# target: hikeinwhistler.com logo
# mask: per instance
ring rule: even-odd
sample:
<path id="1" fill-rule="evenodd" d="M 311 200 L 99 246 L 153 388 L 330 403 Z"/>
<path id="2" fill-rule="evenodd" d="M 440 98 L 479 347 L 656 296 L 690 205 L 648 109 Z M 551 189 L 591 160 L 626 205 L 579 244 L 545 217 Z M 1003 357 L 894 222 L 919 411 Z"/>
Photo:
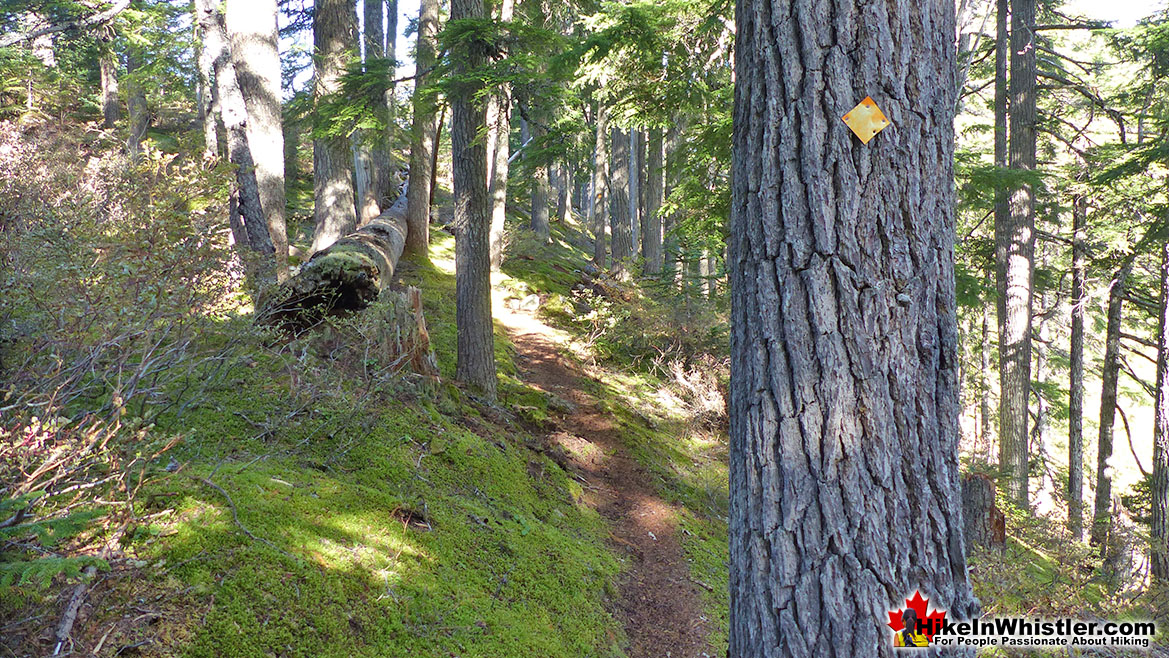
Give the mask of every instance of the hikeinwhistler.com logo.
<path id="1" fill-rule="evenodd" d="M 1156 634 L 1156 623 L 1151 621 L 1109 620 L 1090 620 L 1061 617 L 1001 616 L 956 620 L 948 619 L 946 611 L 929 607 L 929 600 L 916 591 L 912 598 L 905 598 L 905 608 L 889 611 L 888 627 L 893 630 L 893 647 L 901 649 L 921 648 L 930 646 L 983 648 L 990 647 L 1047 649 L 1058 647 L 1103 647 L 1137 649 L 1149 649 Z"/>

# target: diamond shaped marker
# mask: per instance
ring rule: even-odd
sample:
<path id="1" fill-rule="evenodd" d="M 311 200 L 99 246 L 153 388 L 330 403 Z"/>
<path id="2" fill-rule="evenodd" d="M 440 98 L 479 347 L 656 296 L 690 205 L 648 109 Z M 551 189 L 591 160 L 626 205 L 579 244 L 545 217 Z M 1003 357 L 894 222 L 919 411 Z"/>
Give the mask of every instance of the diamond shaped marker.
<path id="1" fill-rule="evenodd" d="M 862 142 L 866 144 L 879 132 L 889 125 L 889 121 L 870 96 L 866 97 L 863 101 L 843 116 L 843 120 Z"/>

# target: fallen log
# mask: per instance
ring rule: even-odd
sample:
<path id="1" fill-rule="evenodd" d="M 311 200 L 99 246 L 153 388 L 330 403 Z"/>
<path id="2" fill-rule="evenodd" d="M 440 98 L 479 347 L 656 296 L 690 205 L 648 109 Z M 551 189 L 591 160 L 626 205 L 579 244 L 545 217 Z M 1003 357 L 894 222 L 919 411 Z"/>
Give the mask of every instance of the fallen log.
<path id="1" fill-rule="evenodd" d="M 407 233 L 406 214 L 407 197 L 403 193 L 395 203 L 367 224 L 313 255 L 294 277 L 276 287 L 259 305 L 255 320 L 256 324 L 307 326 L 315 323 L 331 312 L 360 310 L 371 304 L 390 283 L 402 253 Z"/>

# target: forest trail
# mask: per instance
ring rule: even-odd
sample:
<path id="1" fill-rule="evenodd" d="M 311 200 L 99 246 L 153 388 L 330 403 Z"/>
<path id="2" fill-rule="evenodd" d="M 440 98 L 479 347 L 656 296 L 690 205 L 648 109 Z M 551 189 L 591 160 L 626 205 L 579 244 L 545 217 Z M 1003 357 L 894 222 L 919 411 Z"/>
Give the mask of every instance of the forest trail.
<path id="1" fill-rule="evenodd" d="M 676 510 L 653 491 L 648 472 L 630 455 L 611 416 L 598 408 L 596 399 L 582 389 L 582 380 L 589 376 L 559 354 L 566 344 L 564 333 L 549 326 L 531 314 L 510 309 L 496 303 L 492 314 L 508 331 L 517 351 L 516 363 L 525 382 L 572 403 L 574 411 L 558 417 L 544 439 L 551 449 L 559 445 L 567 456 L 568 466 L 586 480 L 584 501 L 609 522 L 610 542 L 617 551 L 630 557 L 629 566 L 620 585 L 621 596 L 612 612 L 621 620 L 628 638 L 630 658 L 709 658 L 707 639 L 708 623 L 678 537 Z"/>

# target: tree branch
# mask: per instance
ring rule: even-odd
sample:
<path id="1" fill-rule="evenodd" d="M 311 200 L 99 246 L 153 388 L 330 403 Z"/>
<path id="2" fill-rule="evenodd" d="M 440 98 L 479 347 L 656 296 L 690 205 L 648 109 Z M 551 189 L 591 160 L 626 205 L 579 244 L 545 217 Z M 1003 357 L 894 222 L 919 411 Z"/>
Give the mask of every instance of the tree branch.
<path id="1" fill-rule="evenodd" d="M 90 15 L 86 17 L 47 25 L 25 32 L 13 32 L 0 37 L 0 47 L 7 47 L 46 35 L 73 29 L 81 29 L 110 21 L 120 13 L 129 7 L 131 0 L 115 0 L 108 9 Z"/>

